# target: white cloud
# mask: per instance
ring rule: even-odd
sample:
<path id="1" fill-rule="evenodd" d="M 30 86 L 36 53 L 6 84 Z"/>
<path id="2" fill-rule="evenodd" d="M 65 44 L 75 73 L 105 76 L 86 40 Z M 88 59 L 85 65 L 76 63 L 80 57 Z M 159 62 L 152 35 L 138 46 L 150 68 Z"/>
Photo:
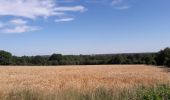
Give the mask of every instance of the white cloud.
<path id="1" fill-rule="evenodd" d="M 117 5 L 123 2 L 123 0 L 113 0 L 112 3 L 112 5 Z"/>
<path id="2" fill-rule="evenodd" d="M 115 7 L 115 9 L 123 10 L 128 9 L 131 7 L 129 6 L 118 6 L 120 7 Z"/>
<path id="3" fill-rule="evenodd" d="M 38 30 L 40 28 L 36 28 L 38 27 L 28 25 L 29 23 L 28 19 L 29 20 L 34 20 L 34 21 L 38 18 L 46 18 L 51 17 L 59 21 L 70 21 L 75 19 L 73 18 L 65 18 L 69 16 L 68 12 L 83 12 L 87 9 L 85 7 L 81 5 L 69 6 L 62 6 L 58 4 L 57 0 L 0 0 L 0 17 L 12 16 L 13 17 L 18 19 L 11 19 L 5 22 L 1 23 L 0 24 L 0 31 L 2 31 L 5 33 L 21 33 L 25 32 Z M 72 2 L 75 0 L 63 0 L 66 2 Z M 24 18 L 25 20 L 22 19 Z M 60 18 L 59 20 L 57 19 Z"/>
<path id="4" fill-rule="evenodd" d="M 54 10 L 55 5 L 54 5 L 52 0 L 0 0 L 0 15 L 3 16 L 9 15 L 10 16 L 18 16 L 27 18 L 34 19 L 37 17 L 47 17 L 52 15 L 56 15 L 57 14 Z"/>
<path id="5" fill-rule="evenodd" d="M 73 21 L 75 19 L 73 18 L 62 18 L 60 19 L 56 19 L 55 22 L 62 22 Z"/>
<path id="6" fill-rule="evenodd" d="M 62 3 L 71 3 L 77 1 L 75 0 L 57 0 L 57 2 Z"/>
<path id="7" fill-rule="evenodd" d="M 24 23 L 24 25 L 28 22 L 26 20 L 20 19 L 14 19 L 9 22 L 12 24 L 19 25 L 23 25 Z"/>
<path id="8" fill-rule="evenodd" d="M 67 11 L 75 11 L 79 12 L 80 11 L 84 11 L 85 7 L 81 6 L 62 7 L 61 5 L 61 7 L 56 4 L 55 0 L 0 0 L 0 16 L 8 16 L 6 15 L 12 16 L 16 16 L 23 17 L 31 19 L 34 19 L 38 17 L 45 17 L 56 16 L 60 16 L 64 14 L 66 10 Z"/>
<path id="9" fill-rule="evenodd" d="M 39 28 L 25 25 L 21 25 L 23 26 L 17 26 L 13 28 L 6 28 L 2 30 L 2 32 L 10 34 L 17 33 L 21 33 L 28 32 L 32 31 L 39 30 Z"/>
<path id="10" fill-rule="evenodd" d="M 5 33 L 12 34 L 17 33 L 21 33 L 33 31 L 40 30 L 40 28 L 35 26 L 30 26 L 26 24 L 28 24 L 26 20 L 20 19 L 15 19 L 11 20 L 5 23 L 0 23 L 0 32 Z"/>
<path id="11" fill-rule="evenodd" d="M 114 0 L 112 1 L 112 5 L 115 9 L 122 10 L 129 9 L 131 7 L 124 1 L 126 0 Z"/>
<path id="12" fill-rule="evenodd" d="M 64 11 L 71 11 L 78 12 L 76 11 L 84 12 L 86 10 L 85 7 L 81 6 L 75 6 L 71 7 L 59 7 L 55 8 L 55 12 L 56 11 L 62 12 L 61 11 L 63 12 Z"/>
<path id="13" fill-rule="evenodd" d="M 84 6 L 80 5 L 83 3 L 79 1 L 81 0 L 0 0 L 0 17 L 13 16 L 9 18 L 16 18 L 14 19 L 10 19 L 5 22 L 0 23 L 0 31 L 2 31 L 5 33 L 21 33 L 31 31 L 39 30 L 40 29 L 35 26 L 29 24 L 31 23 L 28 21 L 32 20 L 36 21 L 36 19 L 41 18 L 49 18 L 49 17 L 53 18 L 55 22 L 60 22 L 73 21 L 74 19 L 74 17 L 70 17 L 71 12 L 83 12 L 87 10 Z M 119 10 L 128 9 L 131 7 L 125 2 L 128 1 L 129 3 L 129 0 L 87 0 L 82 2 L 85 3 L 108 3 L 108 4 L 112 3 L 112 6 L 116 9 L 121 9 Z M 66 6 L 62 6 L 63 3 L 72 3 L 71 6 L 69 6 L 67 4 L 63 4 Z"/>

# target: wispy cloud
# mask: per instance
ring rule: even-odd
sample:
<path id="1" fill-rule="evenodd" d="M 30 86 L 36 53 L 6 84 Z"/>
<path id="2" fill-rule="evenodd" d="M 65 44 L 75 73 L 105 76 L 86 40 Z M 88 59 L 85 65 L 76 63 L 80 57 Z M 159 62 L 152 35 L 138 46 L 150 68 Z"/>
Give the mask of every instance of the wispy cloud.
<path id="1" fill-rule="evenodd" d="M 59 7 L 55 8 L 55 11 L 60 12 L 70 11 L 77 12 L 78 11 L 79 12 L 83 12 L 87 9 L 85 7 L 80 5 L 81 6 L 77 6 L 67 7 Z"/>
<path id="2" fill-rule="evenodd" d="M 60 19 L 56 19 L 55 22 L 64 22 L 73 21 L 75 19 L 73 18 L 62 18 Z"/>
<path id="3" fill-rule="evenodd" d="M 40 30 L 38 29 L 40 28 L 31 26 L 23 25 L 21 26 L 17 26 L 13 28 L 6 28 L 1 31 L 4 33 L 10 34 L 19 33 L 23 33 L 33 31 Z"/>
<path id="4" fill-rule="evenodd" d="M 22 19 L 14 19 L 9 22 L 12 24 L 19 25 L 23 25 L 27 24 L 27 21 Z"/>
<path id="5" fill-rule="evenodd" d="M 116 9 L 121 10 L 125 10 L 130 8 L 130 6 L 120 6 L 118 7 L 113 7 Z"/>
<path id="6" fill-rule="evenodd" d="M 125 10 L 130 8 L 130 5 L 125 2 L 125 0 L 113 0 L 111 4 L 115 9 L 121 10 Z"/>
<path id="7" fill-rule="evenodd" d="M 55 5 L 54 5 L 52 0 L 1 0 L 0 7 L 0 15 L 3 16 L 9 15 L 10 16 L 16 16 L 23 17 L 27 18 L 34 19 L 38 17 L 47 17 L 60 14 L 61 13 L 58 13 L 54 11 L 55 7 Z"/>
<path id="8" fill-rule="evenodd" d="M 0 3 L 0 16 L 7 16 L 5 15 L 13 16 L 26 17 L 24 18 L 34 19 L 38 17 L 46 17 L 55 16 L 59 16 L 65 13 L 65 11 L 75 11 L 79 12 L 80 11 L 84 11 L 85 9 L 85 7 L 81 6 L 73 6 L 69 7 L 57 6 L 55 0 L 1 0 Z"/>
<path id="9" fill-rule="evenodd" d="M 26 20 L 20 19 L 14 19 L 12 20 L 11 20 L 7 22 L 3 23 L 1 21 L 0 28 L 0 32 L 10 34 L 17 33 L 21 33 L 33 31 L 41 29 L 39 27 L 33 26 L 28 25 Z"/>
<path id="10" fill-rule="evenodd" d="M 87 0 L 84 2 L 89 3 L 103 3 L 109 0 Z"/>
<path id="11" fill-rule="evenodd" d="M 11 19 L 6 22 L 2 23 L 0 23 L 0 30 L 3 30 L 3 32 L 8 33 L 20 33 L 24 32 L 37 30 L 37 28 L 30 26 L 26 25 L 29 23 L 27 20 L 34 20 L 34 21 L 38 18 L 46 18 L 53 17 L 55 22 L 58 18 L 61 18 L 64 22 L 64 20 L 67 21 L 72 19 L 65 19 L 65 16 L 69 14 L 66 13 L 75 12 L 83 12 L 87 9 L 85 7 L 81 5 L 69 6 L 63 6 L 59 5 L 57 1 L 55 0 L 0 0 L 0 17 L 12 16 L 16 18 L 21 18 L 19 19 L 11 20 Z M 66 2 L 71 2 L 74 0 L 63 0 Z M 9 29 L 10 28 L 5 28 L 11 26 L 13 25 L 13 27 Z M 2 27 L 4 28 L 6 29 L 2 29 Z M 25 20 L 22 19 L 24 18 Z"/>
<path id="12" fill-rule="evenodd" d="M 67 3 L 76 2 L 78 0 L 57 0 L 58 3 Z"/>
<path id="13" fill-rule="evenodd" d="M 11 19 L 10 19 L 6 20 L 5 22 L 1 22 L 3 20 L 0 20 L 0 28 L 0 32 L 9 33 L 21 33 L 38 30 L 42 28 L 36 27 L 38 26 L 31 25 L 30 20 L 36 21 L 36 20 L 40 18 L 45 19 L 52 18 L 54 22 L 64 22 L 71 21 L 75 20 L 73 12 L 74 13 L 78 12 L 79 13 L 84 12 L 88 9 L 84 6 L 82 5 L 89 3 L 97 4 L 95 3 L 104 4 L 102 3 L 109 5 L 111 2 L 112 7 L 116 9 L 121 10 L 129 9 L 131 7 L 130 6 L 127 2 L 131 1 L 129 0 L 87 0 L 83 1 L 77 0 L 0 0 L 0 17 L 3 17 L 10 16 Z M 11 18 L 16 18 L 14 19 Z"/>
<path id="14" fill-rule="evenodd" d="M 113 0 L 112 3 L 112 5 L 117 5 L 123 2 L 123 0 Z"/>

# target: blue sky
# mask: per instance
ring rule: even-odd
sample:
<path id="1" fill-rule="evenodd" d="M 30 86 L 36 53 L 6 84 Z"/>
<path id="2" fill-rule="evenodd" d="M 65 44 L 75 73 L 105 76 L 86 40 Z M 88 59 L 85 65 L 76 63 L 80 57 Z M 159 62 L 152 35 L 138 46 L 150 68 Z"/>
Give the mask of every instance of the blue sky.
<path id="1" fill-rule="evenodd" d="M 164 48 L 170 46 L 170 5 L 169 7 L 170 1 L 168 0 L 0 0 L 0 49 L 9 51 L 15 55 L 21 56 L 24 55 L 45 55 L 54 53 L 71 54 L 94 54 L 117 53 L 145 52 L 154 52 Z"/>

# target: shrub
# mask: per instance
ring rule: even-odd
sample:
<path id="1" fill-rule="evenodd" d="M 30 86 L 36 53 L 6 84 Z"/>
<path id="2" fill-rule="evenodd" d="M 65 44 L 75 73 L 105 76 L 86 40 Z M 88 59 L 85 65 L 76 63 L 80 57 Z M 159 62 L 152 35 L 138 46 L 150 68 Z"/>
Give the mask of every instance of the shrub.
<path id="1" fill-rule="evenodd" d="M 141 100 L 170 100 L 170 86 L 168 85 L 162 84 L 164 85 L 159 85 L 147 88 L 145 87 L 139 88 L 138 92 L 137 93 L 137 98 Z"/>

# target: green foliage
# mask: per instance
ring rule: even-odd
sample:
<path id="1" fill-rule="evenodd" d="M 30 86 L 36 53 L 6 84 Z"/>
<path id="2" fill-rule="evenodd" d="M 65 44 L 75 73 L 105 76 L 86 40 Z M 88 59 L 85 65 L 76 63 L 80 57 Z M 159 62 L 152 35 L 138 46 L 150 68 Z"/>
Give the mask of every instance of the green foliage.
<path id="1" fill-rule="evenodd" d="M 149 56 L 145 56 L 144 59 L 145 63 L 149 65 L 156 65 L 155 56 L 151 55 L 147 55 Z"/>
<path id="2" fill-rule="evenodd" d="M 151 87 L 145 88 L 147 87 L 142 87 L 142 88 L 138 90 L 137 95 L 138 98 L 140 98 L 140 100 L 170 100 L 170 86 L 168 85 L 162 84 L 164 85 L 159 85 Z"/>
<path id="3" fill-rule="evenodd" d="M 12 54 L 8 52 L 2 50 L 1 52 L 0 50 L 0 65 L 7 65 L 11 64 L 12 56 Z"/>
<path id="4" fill-rule="evenodd" d="M 63 56 L 60 54 L 52 54 L 49 58 L 49 64 L 52 65 L 60 65 L 62 62 Z"/>
<path id="5" fill-rule="evenodd" d="M 140 53 L 114 54 L 110 54 L 92 55 L 69 55 L 53 54 L 50 56 L 24 56 L 20 57 L 14 56 L 12 58 L 12 54 L 8 52 L 4 51 L 0 51 L 0 65 L 93 65 L 112 64 L 139 64 L 158 65 L 162 65 L 170 67 L 170 48 L 166 48 L 157 53 Z"/>
<path id="6" fill-rule="evenodd" d="M 40 56 L 36 56 L 32 58 L 32 64 L 35 65 L 46 65 L 47 63 L 47 59 L 44 57 Z"/>
<path id="7" fill-rule="evenodd" d="M 115 55 L 117 56 L 113 57 L 112 63 L 115 64 L 122 64 L 126 63 L 125 60 L 126 62 L 125 58 L 126 60 L 125 56 L 121 55 Z"/>
<path id="8" fill-rule="evenodd" d="M 60 61 L 62 60 L 62 55 L 60 54 L 52 54 L 49 59 L 49 61 L 55 61 L 53 60 Z"/>
<path id="9" fill-rule="evenodd" d="M 170 48 L 164 48 L 166 49 L 159 51 L 161 52 L 158 52 L 156 60 L 158 66 L 159 65 L 164 65 L 170 67 Z"/>

